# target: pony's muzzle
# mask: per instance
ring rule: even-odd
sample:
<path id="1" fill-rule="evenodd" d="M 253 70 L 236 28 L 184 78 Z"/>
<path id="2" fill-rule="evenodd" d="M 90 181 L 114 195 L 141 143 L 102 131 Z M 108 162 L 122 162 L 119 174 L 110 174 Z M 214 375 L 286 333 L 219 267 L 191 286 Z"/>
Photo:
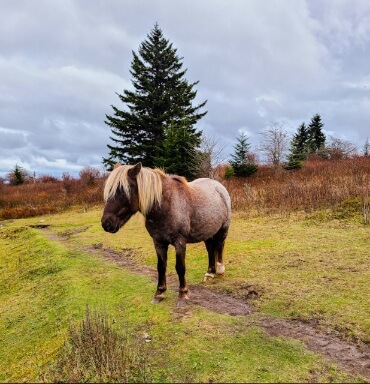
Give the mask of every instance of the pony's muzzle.
<path id="1" fill-rule="evenodd" d="M 120 227 L 118 223 L 113 223 L 111 220 L 107 219 L 106 220 L 102 220 L 102 225 L 103 229 L 107 232 L 114 233 L 118 231 Z"/>

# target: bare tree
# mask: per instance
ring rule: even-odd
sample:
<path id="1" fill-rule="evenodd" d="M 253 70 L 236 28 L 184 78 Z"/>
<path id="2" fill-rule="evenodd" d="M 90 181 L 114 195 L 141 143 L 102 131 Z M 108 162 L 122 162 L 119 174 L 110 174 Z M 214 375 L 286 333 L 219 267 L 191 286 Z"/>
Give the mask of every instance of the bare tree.
<path id="1" fill-rule="evenodd" d="M 199 156 L 199 177 L 218 178 L 216 166 L 220 164 L 225 161 L 224 149 L 226 145 L 224 144 L 220 144 L 220 140 L 213 135 L 203 135 L 200 147 Z"/>
<path id="2" fill-rule="evenodd" d="M 287 131 L 284 127 L 284 123 L 280 122 L 271 122 L 267 128 L 261 133 L 262 137 L 262 142 L 260 148 L 261 151 L 264 152 L 268 160 L 268 162 L 276 167 L 280 167 L 280 166 L 289 146 L 289 135 Z"/>
<path id="3" fill-rule="evenodd" d="M 350 141 L 344 140 L 330 136 L 330 142 L 328 146 L 327 145 L 327 150 L 330 159 L 338 159 L 347 158 L 355 154 L 357 150 L 356 146 L 352 143 Z"/>

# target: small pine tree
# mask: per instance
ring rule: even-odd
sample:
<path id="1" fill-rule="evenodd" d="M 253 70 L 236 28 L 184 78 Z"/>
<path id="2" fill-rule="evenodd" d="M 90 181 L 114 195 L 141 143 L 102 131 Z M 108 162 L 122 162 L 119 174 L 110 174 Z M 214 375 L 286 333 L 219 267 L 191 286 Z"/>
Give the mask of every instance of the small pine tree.
<path id="1" fill-rule="evenodd" d="M 299 126 L 297 134 L 293 137 L 292 144 L 292 153 L 294 158 L 301 161 L 307 159 L 307 158 L 309 151 L 308 145 L 309 137 L 308 130 L 304 122 Z"/>
<path id="2" fill-rule="evenodd" d="M 235 148 L 235 152 L 231 156 L 230 163 L 234 171 L 235 176 L 240 177 L 246 177 L 251 175 L 256 172 L 258 167 L 251 158 L 250 153 L 250 149 L 251 145 L 248 141 L 248 138 L 243 131 L 237 139 L 237 143 L 234 148 Z"/>
<path id="3" fill-rule="evenodd" d="M 289 162 L 283 167 L 288 170 L 303 168 L 302 162 L 308 159 L 308 158 L 312 153 L 324 158 L 328 158 L 328 154 L 325 147 L 326 138 L 322 130 L 323 124 L 321 120 L 321 116 L 319 114 L 315 114 L 312 118 L 308 126 L 303 122 L 299 127 L 291 142 L 290 152 L 287 158 Z"/>
<path id="4" fill-rule="evenodd" d="M 308 156 L 309 151 L 308 144 L 308 132 L 305 123 L 302 123 L 299 127 L 296 134 L 292 138 L 290 152 L 288 156 L 288 163 L 283 167 L 288 170 L 294 169 L 298 169 L 302 168 L 302 161 L 306 160 Z"/>
<path id="5" fill-rule="evenodd" d="M 21 167 L 20 167 L 17 165 L 16 164 L 13 170 L 13 171 L 8 174 L 7 177 L 11 185 L 19 185 L 23 184 L 27 181 L 28 175 L 26 171 Z"/>
<path id="6" fill-rule="evenodd" d="M 23 184 L 25 181 L 25 176 L 21 169 L 21 168 L 16 165 L 14 170 L 15 184 L 18 185 Z"/>

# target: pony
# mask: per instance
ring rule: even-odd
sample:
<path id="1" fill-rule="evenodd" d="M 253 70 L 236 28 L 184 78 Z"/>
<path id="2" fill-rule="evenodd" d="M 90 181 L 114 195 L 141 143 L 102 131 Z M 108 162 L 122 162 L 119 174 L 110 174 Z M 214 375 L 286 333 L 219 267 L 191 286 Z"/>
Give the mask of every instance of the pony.
<path id="1" fill-rule="evenodd" d="M 189 183 L 184 177 L 166 174 L 161 170 L 144 167 L 139 163 L 135 165 L 118 165 L 110 174 L 105 184 L 104 191 L 104 197 L 105 205 L 101 221 L 103 229 L 110 233 L 116 233 L 135 213 L 140 212 L 145 218 L 145 226 L 153 241 L 157 256 L 158 285 L 152 303 L 157 303 L 163 299 L 167 288 L 166 281 L 167 255 L 169 245 L 174 245 L 176 256 L 176 270 L 179 281 L 179 288 L 178 305 L 182 306 L 189 300 L 188 289 L 185 276 L 185 256 L 187 243 L 196 243 L 204 241 L 208 254 L 208 269 L 204 276 L 205 281 L 213 279 L 217 275 L 223 276 L 225 272 L 223 257 L 225 240 L 228 233 L 231 217 L 231 202 L 229 194 L 223 185 L 215 180 L 206 178 L 199 178 Z"/>

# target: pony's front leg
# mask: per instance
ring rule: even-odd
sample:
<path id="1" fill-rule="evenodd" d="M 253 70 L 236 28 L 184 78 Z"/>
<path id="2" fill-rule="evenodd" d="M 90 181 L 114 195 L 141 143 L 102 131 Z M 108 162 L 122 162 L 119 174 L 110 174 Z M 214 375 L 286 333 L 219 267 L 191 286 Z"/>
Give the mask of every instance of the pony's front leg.
<path id="1" fill-rule="evenodd" d="M 156 292 L 152 301 L 153 304 L 161 301 L 164 297 L 164 292 L 167 290 L 166 281 L 167 255 L 168 249 L 168 244 L 155 241 L 154 242 L 157 255 L 157 263 L 158 279 L 158 283 Z"/>
<path id="2" fill-rule="evenodd" d="M 178 306 L 182 306 L 186 304 L 189 298 L 188 295 L 188 288 L 186 283 L 185 274 L 186 270 L 185 265 L 186 243 L 185 239 L 180 238 L 175 242 L 176 260 L 176 270 L 178 275 L 179 281 L 179 291 Z"/>

